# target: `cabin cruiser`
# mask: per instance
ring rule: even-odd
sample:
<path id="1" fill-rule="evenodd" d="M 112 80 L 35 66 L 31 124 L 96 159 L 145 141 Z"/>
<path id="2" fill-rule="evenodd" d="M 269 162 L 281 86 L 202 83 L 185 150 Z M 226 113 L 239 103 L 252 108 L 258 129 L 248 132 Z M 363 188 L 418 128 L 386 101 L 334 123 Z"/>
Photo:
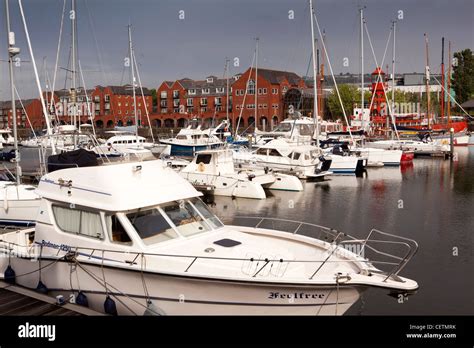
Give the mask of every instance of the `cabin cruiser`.
<path id="1" fill-rule="evenodd" d="M 262 168 L 270 168 L 275 172 L 279 172 L 296 175 L 299 179 L 324 178 L 327 174 L 332 174 L 330 170 L 332 163 L 332 159 L 324 157 L 321 152 L 317 147 L 310 145 L 295 145 L 290 143 L 283 139 L 275 139 L 261 146 L 256 150 L 252 151 L 241 149 L 234 150 L 234 160 L 237 165 L 256 166 Z"/>
<path id="2" fill-rule="evenodd" d="M 233 153 L 231 149 L 217 149 L 215 150 L 205 150 L 197 152 L 192 162 L 180 171 L 180 175 L 190 182 L 194 187 L 214 195 L 245 198 L 262 199 L 266 198 L 264 188 L 270 189 L 292 191 L 302 191 L 303 187 L 301 182 L 296 176 L 279 173 L 273 173 L 269 170 L 257 169 L 245 169 L 241 168 L 237 170 L 234 168 Z"/>
<path id="3" fill-rule="evenodd" d="M 181 129 L 175 138 L 164 139 L 160 139 L 160 144 L 171 145 L 170 155 L 175 156 L 184 156 L 193 157 L 195 152 L 211 148 L 217 148 L 223 146 L 224 142 L 220 140 L 217 136 L 212 134 L 209 130 L 202 130 L 200 125 L 194 119 L 188 127 Z"/>
<path id="4" fill-rule="evenodd" d="M 288 118 L 279 123 L 272 131 L 266 132 L 256 129 L 255 134 L 257 138 L 257 145 L 261 146 L 274 139 L 283 138 L 289 142 L 299 145 L 310 144 L 313 142 L 313 138 L 315 131 L 315 123 L 314 119 L 308 117 L 304 117 L 299 114 L 299 116 L 294 118 Z"/>
<path id="5" fill-rule="evenodd" d="M 122 131 L 111 131 L 106 133 L 114 134 L 113 136 L 106 140 L 105 144 L 101 144 L 98 146 L 92 146 L 87 149 L 92 150 L 98 154 L 105 154 L 112 157 L 117 156 L 136 156 L 144 158 L 153 156 L 153 154 L 164 154 L 169 153 L 169 148 L 167 151 L 167 146 L 147 142 L 144 137 Z"/>
<path id="6" fill-rule="evenodd" d="M 0 252 L 10 257 L 0 258 L 0 275 L 5 281 L 55 296 L 61 295 L 93 310 L 113 315 L 291 315 L 342 315 L 355 303 L 366 288 L 373 287 L 408 295 L 419 287 L 417 282 L 400 276 L 400 272 L 416 252 L 417 244 L 412 240 L 373 229 L 365 238 L 357 238 L 330 228 L 293 221 L 291 228 L 276 229 L 278 219 L 249 219 L 247 223 L 226 225 L 199 199 L 200 193 L 189 183 L 160 160 L 137 163 L 124 163 L 95 167 L 74 168 L 59 170 L 42 176 L 37 192 L 42 198 L 35 228 L 0 233 Z M 406 249 L 402 256 L 390 251 L 394 241 Z M 369 251 L 375 251 L 374 258 L 368 259 Z M 384 262 L 375 258 L 383 252 Z M 353 244 L 361 247 L 352 249 Z"/>
<path id="7" fill-rule="evenodd" d="M 224 119 L 217 127 L 209 129 L 209 134 L 215 136 L 221 140 L 225 142 L 234 146 L 249 146 L 249 139 L 237 134 L 233 135 L 231 129 L 230 122 Z"/>
<path id="8" fill-rule="evenodd" d="M 14 138 L 12 135 L 12 131 L 9 129 L 0 129 L 0 142 L 3 146 L 8 145 L 13 145 L 14 143 Z"/>
<path id="9" fill-rule="evenodd" d="M 391 150 L 394 149 L 400 149 L 404 150 L 413 151 L 415 155 L 427 155 L 448 153 L 450 150 L 450 146 L 447 144 L 442 144 L 435 142 L 426 140 L 422 141 L 407 139 L 402 139 L 398 140 L 383 140 L 370 142 L 366 143 L 368 147 L 374 148 Z"/>

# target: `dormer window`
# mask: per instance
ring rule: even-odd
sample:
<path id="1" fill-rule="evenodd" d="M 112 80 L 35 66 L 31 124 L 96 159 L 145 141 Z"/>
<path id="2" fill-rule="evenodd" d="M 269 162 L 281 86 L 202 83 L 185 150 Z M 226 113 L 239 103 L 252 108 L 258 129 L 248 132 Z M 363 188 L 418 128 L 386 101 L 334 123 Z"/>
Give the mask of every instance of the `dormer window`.
<path id="1" fill-rule="evenodd" d="M 218 87 L 220 88 L 216 88 L 216 93 L 224 93 L 224 89 L 225 91 L 224 87 Z"/>
<path id="2" fill-rule="evenodd" d="M 203 88 L 202 90 L 202 94 L 209 94 L 210 93 L 210 89 L 208 88 Z"/>
<path id="3" fill-rule="evenodd" d="M 213 83 L 214 82 L 214 78 L 212 77 L 207 77 L 206 81 L 208 82 L 206 83 Z"/>
<path id="4" fill-rule="evenodd" d="M 189 89 L 188 92 L 189 95 L 195 95 L 196 94 L 196 90 L 194 89 Z"/>

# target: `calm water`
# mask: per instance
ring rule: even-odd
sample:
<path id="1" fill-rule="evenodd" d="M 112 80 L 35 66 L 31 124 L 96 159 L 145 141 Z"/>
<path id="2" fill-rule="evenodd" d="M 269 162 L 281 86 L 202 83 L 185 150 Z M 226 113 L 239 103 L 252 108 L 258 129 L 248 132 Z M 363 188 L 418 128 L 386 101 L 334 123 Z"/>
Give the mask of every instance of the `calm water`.
<path id="1" fill-rule="evenodd" d="M 372 228 L 415 239 L 419 244 L 419 251 L 400 274 L 416 280 L 420 287 L 417 293 L 401 304 L 383 290 L 373 289 L 366 291 L 359 302 L 354 305 L 347 314 L 427 315 L 474 314 L 473 286 L 474 264 L 473 246 L 474 220 L 474 147 L 469 148 L 457 148 L 458 162 L 452 162 L 439 159 L 415 159 L 413 166 L 398 168 L 369 168 L 365 177 L 337 176 L 320 183 L 306 182 L 304 191 L 299 193 L 272 191 L 273 196 L 262 201 L 216 197 L 211 208 L 220 216 L 227 220 L 234 215 L 272 217 L 304 221 L 335 228 L 357 237 L 365 237 Z M 453 256 L 453 247 L 458 247 L 458 256 Z M 398 208 L 402 201 L 403 209 Z"/>
<path id="2" fill-rule="evenodd" d="M 272 196 L 263 201 L 214 197 L 211 208 L 221 217 L 227 220 L 236 215 L 274 217 L 309 222 L 334 228 L 357 237 L 364 237 L 372 228 L 415 239 L 419 244 L 419 251 L 400 275 L 417 280 L 421 288 L 402 305 L 383 290 L 372 289 L 365 292 L 360 300 L 346 314 L 429 315 L 474 314 L 473 286 L 474 262 L 473 248 L 474 217 L 474 146 L 467 148 L 456 148 L 458 160 L 453 162 L 437 159 L 416 159 L 412 166 L 396 168 L 370 168 L 364 177 L 336 176 L 325 182 L 306 182 L 304 191 L 299 193 L 278 191 L 272 191 Z M 22 149 L 23 171 L 32 171 L 38 163 L 37 149 Z M 454 247 L 458 248 L 458 256 L 453 256 Z M 399 208 L 401 201 L 404 208 Z"/>

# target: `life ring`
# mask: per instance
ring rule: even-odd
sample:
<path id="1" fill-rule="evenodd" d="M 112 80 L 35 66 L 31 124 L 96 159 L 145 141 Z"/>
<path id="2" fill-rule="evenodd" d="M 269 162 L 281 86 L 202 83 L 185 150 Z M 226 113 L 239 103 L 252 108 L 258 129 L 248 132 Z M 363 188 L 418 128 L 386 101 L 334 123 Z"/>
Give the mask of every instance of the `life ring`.
<path id="1" fill-rule="evenodd" d="M 202 162 L 201 161 L 198 165 L 198 171 L 200 172 L 204 172 L 205 170 L 205 164 Z"/>

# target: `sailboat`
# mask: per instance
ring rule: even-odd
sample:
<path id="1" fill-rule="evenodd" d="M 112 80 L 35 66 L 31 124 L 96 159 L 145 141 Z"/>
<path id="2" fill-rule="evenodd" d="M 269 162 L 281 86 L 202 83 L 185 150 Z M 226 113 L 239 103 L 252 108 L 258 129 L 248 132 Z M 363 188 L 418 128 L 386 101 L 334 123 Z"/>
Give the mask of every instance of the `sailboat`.
<path id="1" fill-rule="evenodd" d="M 22 173 L 20 163 L 20 155 L 18 145 L 17 116 L 16 113 L 15 90 L 15 85 L 13 63 L 14 57 L 20 53 L 20 49 L 15 46 L 15 34 L 11 30 L 9 7 L 9 0 L 5 0 L 5 10 L 7 27 L 9 60 L 8 61 L 11 92 L 13 135 L 13 144 L 15 156 L 14 160 L 15 166 L 14 181 L 4 180 L 0 181 L 0 201 L 4 204 L 0 204 L 0 225 L 13 225 L 28 226 L 34 224 L 40 202 L 40 198 L 35 192 L 35 187 L 21 182 L 21 177 Z"/>

